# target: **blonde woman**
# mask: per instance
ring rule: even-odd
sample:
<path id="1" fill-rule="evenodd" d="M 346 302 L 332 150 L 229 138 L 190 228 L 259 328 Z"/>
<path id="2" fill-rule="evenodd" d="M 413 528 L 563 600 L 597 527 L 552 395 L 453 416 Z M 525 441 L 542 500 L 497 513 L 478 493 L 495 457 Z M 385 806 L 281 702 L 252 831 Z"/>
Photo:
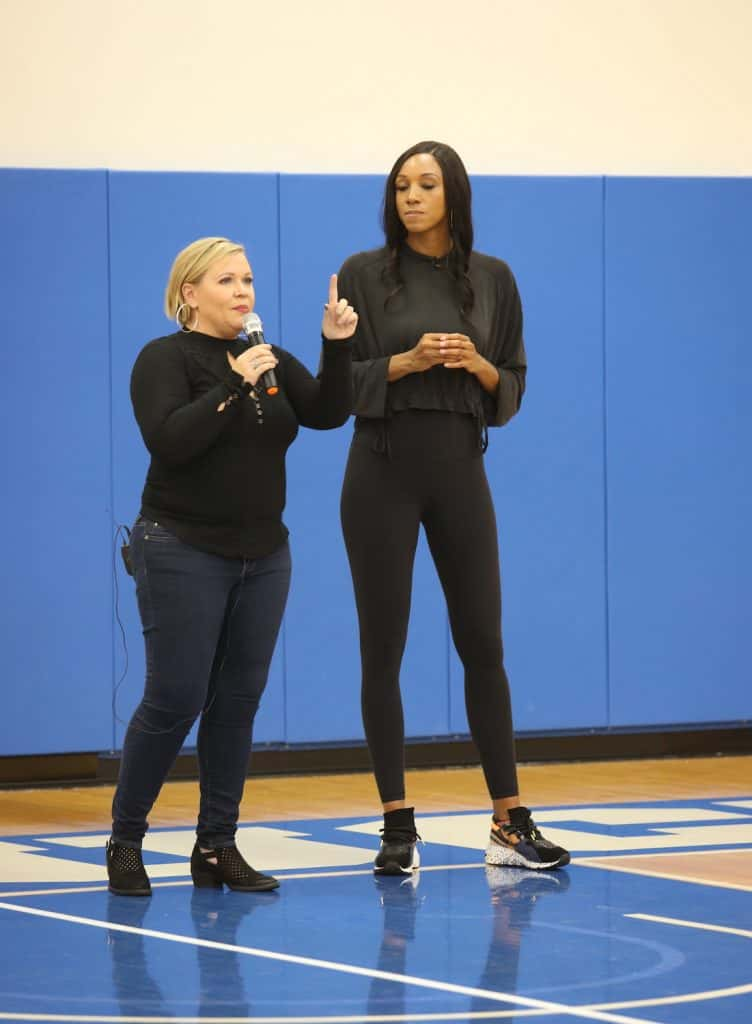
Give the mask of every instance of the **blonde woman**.
<path id="1" fill-rule="evenodd" d="M 291 566 L 286 527 L 281 519 L 285 502 L 285 456 L 301 425 L 324 430 L 344 424 L 352 407 L 350 339 L 358 318 L 346 299 L 337 297 L 337 276 L 331 277 L 322 325 L 322 368 L 318 380 L 290 353 L 267 343 L 250 347 L 238 337 L 255 301 L 253 275 L 243 246 L 224 238 L 201 238 L 178 254 L 170 273 L 165 300 L 165 313 L 178 322 L 178 331 L 147 343 L 136 359 L 130 382 L 134 413 L 151 458 L 138 517 L 131 534 L 130 549 L 146 646 L 145 693 L 128 726 L 113 807 L 113 830 L 105 853 L 111 892 L 146 897 L 152 892 L 140 853 L 148 815 L 185 738 L 197 718 L 200 802 L 191 871 L 195 886 L 262 892 L 278 887 L 278 881 L 251 868 L 235 845 L 236 826 L 251 747 L 253 722 L 266 681 L 288 593 Z M 280 386 L 271 396 L 258 383 L 272 369 Z"/>

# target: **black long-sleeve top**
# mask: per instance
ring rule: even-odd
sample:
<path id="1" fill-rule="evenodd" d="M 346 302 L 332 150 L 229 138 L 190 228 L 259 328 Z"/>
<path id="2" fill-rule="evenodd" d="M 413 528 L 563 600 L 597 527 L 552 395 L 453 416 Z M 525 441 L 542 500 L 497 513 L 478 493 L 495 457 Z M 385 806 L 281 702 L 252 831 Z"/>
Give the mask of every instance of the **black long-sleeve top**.
<path id="1" fill-rule="evenodd" d="M 505 261 L 472 251 L 468 271 L 474 292 L 474 305 L 467 318 L 460 313 L 460 300 L 446 261 L 423 256 L 404 244 L 400 251 L 400 272 L 405 285 L 386 301 L 395 288 L 381 276 L 389 259 L 386 247 L 356 254 L 345 260 L 338 277 L 338 294 L 345 296 L 360 316 L 353 344 L 356 425 L 409 409 L 443 410 L 471 414 L 483 425 L 503 426 L 519 409 L 525 387 L 526 361 L 522 330 L 523 320 L 521 303 L 514 276 Z M 484 390 L 475 376 L 463 370 L 449 370 L 440 365 L 423 372 L 413 373 L 391 383 L 387 381 L 389 359 L 414 347 L 425 332 L 463 333 L 470 337 L 480 354 L 496 367 L 500 376 L 498 390 L 493 396 Z"/>
<path id="2" fill-rule="evenodd" d="M 271 397 L 258 388 L 248 394 L 241 376 L 230 368 L 226 352 L 238 353 L 238 343 L 195 332 L 180 332 L 148 342 L 137 358 L 131 375 L 131 395 L 135 416 L 151 458 L 142 498 L 141 514 L 164 525 L 180 539 L 202 550 L 229 557 L 257 558 L 274 552 L 289 535 L 282 518 L 286 497 L 285 456 L 301 425 L 319 430 L 342 426 L 352 409 L 351 342 L 323 340 L 321 372 L 318 380 L 290 353 L 273 345 L 273 352 L 279 361 L 275 371 L 281 390 Z"/>

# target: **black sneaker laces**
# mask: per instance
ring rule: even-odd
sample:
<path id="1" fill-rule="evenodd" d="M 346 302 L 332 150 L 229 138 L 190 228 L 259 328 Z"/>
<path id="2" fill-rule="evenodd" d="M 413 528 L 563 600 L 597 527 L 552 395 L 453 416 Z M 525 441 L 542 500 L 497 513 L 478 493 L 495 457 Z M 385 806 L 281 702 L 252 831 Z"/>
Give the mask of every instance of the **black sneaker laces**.
<path id="1" fill-rule="evenodd" d="M 383 842 L 396 843 L 413 843 L 418 841 L 422 841 L 418 833 L 414 830 L 395 827 L 386 827 L 379 830 L 383 838 Z"/>
<path id="2" fill-rule="evenodd" d="M 513 834 L 519 838 L 536 841 L 543 841 L 543 837 L 531 817 L 525 823 L 515 825 L 510 822 L 506 823 L 498 822 L 499 826 L 504 832 Z"/>

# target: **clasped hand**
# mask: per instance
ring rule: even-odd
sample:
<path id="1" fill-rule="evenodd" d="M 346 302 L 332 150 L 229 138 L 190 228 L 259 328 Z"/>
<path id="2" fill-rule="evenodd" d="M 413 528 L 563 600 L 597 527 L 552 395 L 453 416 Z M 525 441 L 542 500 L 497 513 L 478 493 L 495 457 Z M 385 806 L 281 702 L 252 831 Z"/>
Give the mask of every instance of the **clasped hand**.
<path id="1" fill-rule="evenodd" d="M 440 364 L 449 369 L 464 369 L 476 375 L 485 363 L 484 358 L 478 353 L 472 340 L 467 335 L 456 333 L 425 333 L 420 339 L 418 343 L 411 351 L 416 370 L 420 372 Z"/>

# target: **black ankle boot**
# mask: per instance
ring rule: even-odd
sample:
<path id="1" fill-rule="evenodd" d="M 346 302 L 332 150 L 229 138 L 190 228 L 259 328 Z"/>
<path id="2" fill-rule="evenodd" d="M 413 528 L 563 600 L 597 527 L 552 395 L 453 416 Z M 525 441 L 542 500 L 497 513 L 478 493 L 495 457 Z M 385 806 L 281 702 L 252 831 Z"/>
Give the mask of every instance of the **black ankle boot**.
<path id="1" fill-rule="evenodd" d="M 194 885 L 199 888 L 221 888 L 223 884 L 233 890 L 245 892 L 260 892 L 272 890 L 279 886 L 279 882 L 276 878 L 258 872 L 247 863 L 235 845 L 217 848 L 204 853 L 196 841 L 191 858 L 191 873 Z"/>
<path id="2" fill-rule="evenodd" d="M 136 848 L 118 843 L 110 839 L 106 846 L 106 863 L 109 881 L 109 889 L 113 894 L 128 896 L 151 896 L 151 889 L 150 882 L 144 867 L 140 848 Z"/>

